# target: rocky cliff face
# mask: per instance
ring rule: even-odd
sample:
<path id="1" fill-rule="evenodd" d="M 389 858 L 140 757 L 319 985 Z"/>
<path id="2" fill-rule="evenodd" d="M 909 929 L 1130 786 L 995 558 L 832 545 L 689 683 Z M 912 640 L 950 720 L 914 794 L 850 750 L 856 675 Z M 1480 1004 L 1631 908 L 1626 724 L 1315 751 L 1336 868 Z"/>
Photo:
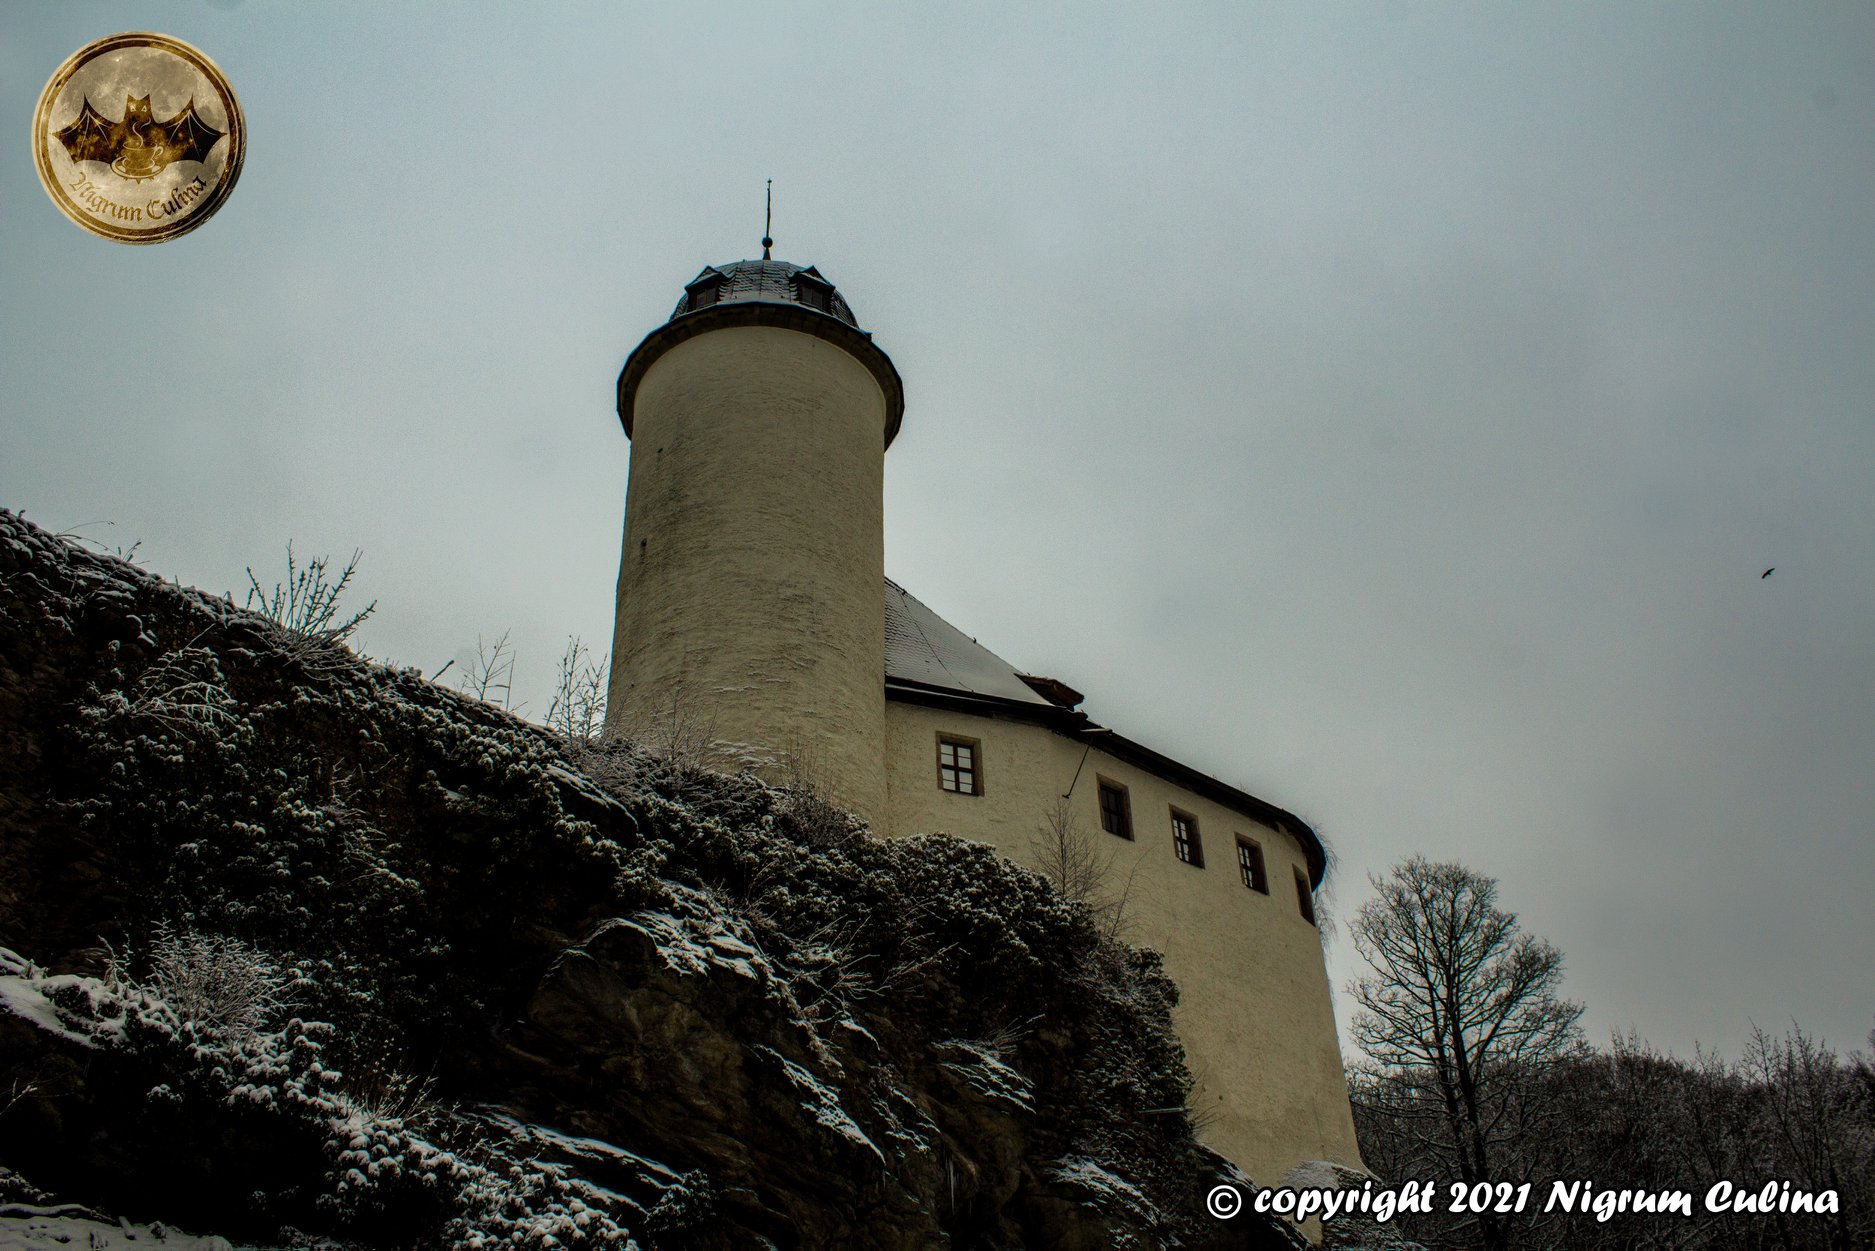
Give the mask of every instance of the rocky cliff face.
<path id="1" fill-rule="evenodd" d="M 0 511 L 0 949 L 0 1217 L 57 1202 L 269 1244 L 318 1237 L 374 1246 L 1048 1246 L 1293 1245 L 1281 1224 L 1214 1223 L 1200 1205 L 1213 1183 L 1242 1178 L 1195 1142 L 1182 1109 L 1189 1080 L 1167 1015 L 1175 992 L 1151 955 L 1111 943 L 1042 880 L 975 845 L 937 836 L 882 842 L 809 796 L 659 762 L 624 744 L 578 753 L 503 712 L 54 537 Z"/>

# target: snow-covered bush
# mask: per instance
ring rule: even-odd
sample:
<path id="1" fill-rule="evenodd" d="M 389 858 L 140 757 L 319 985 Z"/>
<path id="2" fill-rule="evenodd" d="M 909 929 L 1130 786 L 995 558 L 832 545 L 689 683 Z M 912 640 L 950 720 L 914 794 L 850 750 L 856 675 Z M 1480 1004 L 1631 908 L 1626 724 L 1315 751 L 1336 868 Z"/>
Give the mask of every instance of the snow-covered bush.
<path id="1" fill-rule="evenodd" d="M 147 956 L 149 974 L 139 982 L 114 960 L 111 972 L 116 980 L 166 1004 L 180 1021 L 197 1025 L 219 1035 L 242 1039 L 277 1019 L 288 1003 L 288 991 L 295 979 L 269 956 L 237 938 L 162 925 L 156 931 Z"/>
<path id="2" fill-rule="evenodd" d="M 236 723 L 235 702 L 228 691 L 215 654 L 205 647 L 191 646 L 162 654 L 135 682 L 126 710 L 132 715 L 193 736 L 230 731 Z"/>

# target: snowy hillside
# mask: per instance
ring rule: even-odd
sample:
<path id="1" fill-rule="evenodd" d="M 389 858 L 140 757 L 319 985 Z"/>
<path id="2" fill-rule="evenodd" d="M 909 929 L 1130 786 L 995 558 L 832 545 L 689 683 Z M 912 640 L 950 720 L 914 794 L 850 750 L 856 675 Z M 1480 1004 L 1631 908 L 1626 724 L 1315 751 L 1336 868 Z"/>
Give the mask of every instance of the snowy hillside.
<path id="1" fill-rule="evenodd" d="M 1167 1015 L 1175 993 L 1153 957 L 1103 940 L 1080 908 L 982 847 L 936 835 L 882 842 L 809 796 L 655 760 L 626 745 L 579 752 L 499 710 L 53 536 L 0 511 L 0 1134 L 0 1245 L 23 1245 L 32 1221 L 128 1232 L 165 1222 L 197 1233 L 123 1245 L 307 1245 L 320 1239 L 364 1246 L 1049 1246 L 1294 1245 L 1282 1228 L 1205 1218 L 1204 1191 L 1239 1175 L 1195 1143 L 1183 1107 L 1189 1080 Z"/>

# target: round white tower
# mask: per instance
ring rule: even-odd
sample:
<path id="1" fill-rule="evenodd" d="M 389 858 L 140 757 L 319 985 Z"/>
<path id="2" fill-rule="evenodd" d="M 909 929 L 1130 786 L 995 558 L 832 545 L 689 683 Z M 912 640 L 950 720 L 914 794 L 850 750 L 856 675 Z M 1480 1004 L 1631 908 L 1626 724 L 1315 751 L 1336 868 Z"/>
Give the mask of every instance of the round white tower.
<path id="1" fill-rule="evenodd" d="M 606 725 L 607 735 L 711 737 L 723 765 L 747 764 L 769 774 L 800 766 L 840 804 L 875 822 L 884 813 L 883 455 L 902 421 L 902 382 L 888 357 L 860 330 L 844 298 L 813 268 L 765 259 L 703 269 L 669 319 L 631 352 L 618 381 L 618 413 L 632 443 Z"/>

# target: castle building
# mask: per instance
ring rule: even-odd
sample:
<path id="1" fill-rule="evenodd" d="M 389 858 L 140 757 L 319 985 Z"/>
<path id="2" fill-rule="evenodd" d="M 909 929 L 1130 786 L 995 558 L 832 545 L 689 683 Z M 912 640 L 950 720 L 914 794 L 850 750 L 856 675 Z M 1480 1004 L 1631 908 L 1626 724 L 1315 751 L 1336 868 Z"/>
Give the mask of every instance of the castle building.
<path id="1" fill-rule="evenodd" d="M 1265 1185 L 1305 1160 L 1359 1162 L 1312 896 L 1326 869 L 1316 833 L 1292 813 L 1186 766 L 1091 720 L 1065 682 L 1020 672 L 883 576 L 883 461 L 904 415 L 902 379 L 838 291 L 815 269 L 768 259 L 707 267 L 688 284 L 671 317 L 633 349 L 618 380 L 618 412 L 631 446 L 606 733 L 634 733 L 681 717 L 706 726 L 729 760 L 771 773 L 803 772 L 884 836 L 940 831 L 983 842 L 1034 865 L 1038 843 L 1066 819 L 1093 842 L 1114 881 L 1129 882 L 1130 940 L 1159 951 L 1182 993 L 1175 1018 L 1196 1083 L 1192 1099 L 1206 1141 Z"/>

